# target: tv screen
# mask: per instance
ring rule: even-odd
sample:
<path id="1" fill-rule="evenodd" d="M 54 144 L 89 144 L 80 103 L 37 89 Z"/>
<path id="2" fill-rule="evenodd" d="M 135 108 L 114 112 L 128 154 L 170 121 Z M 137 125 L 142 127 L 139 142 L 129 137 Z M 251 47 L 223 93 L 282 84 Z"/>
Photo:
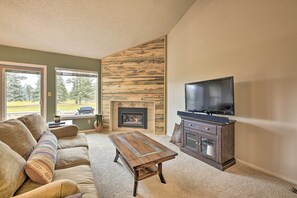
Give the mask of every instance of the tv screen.
<path id="1" fill-rule="evenodd" d="M 235 114 L 234 109 L 234 82 L 233 77 L 227 77 L 223 78 L 198 82 L 190 83 L 185 84 L 185 93 L 186 111 L 197 112 L 201 112 L 209 114 L 216 114 L 233 115 Z"/>

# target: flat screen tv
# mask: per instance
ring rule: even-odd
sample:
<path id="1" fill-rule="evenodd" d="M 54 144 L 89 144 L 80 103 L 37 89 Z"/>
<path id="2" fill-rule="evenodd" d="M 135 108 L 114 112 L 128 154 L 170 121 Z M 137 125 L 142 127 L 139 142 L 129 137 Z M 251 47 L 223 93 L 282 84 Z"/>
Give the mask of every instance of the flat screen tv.
<path id="1" fill-rule="evenodd" d="M 214 114 L 233 115 L 235 114 L 234 103 L 234 82 L 233 77 L 227 77 L 223 78 L 190 83 L 185 84 L 185 107 L 186 111 L 195 112 L 206 113 L 211 115 Z"/>

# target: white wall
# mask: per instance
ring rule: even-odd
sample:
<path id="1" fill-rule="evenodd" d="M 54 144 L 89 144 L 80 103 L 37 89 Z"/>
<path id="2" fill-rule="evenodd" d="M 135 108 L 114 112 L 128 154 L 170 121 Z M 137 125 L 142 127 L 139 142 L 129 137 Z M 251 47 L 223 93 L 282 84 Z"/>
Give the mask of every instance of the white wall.
<path id="1" fill-rule="evenodd" d="M 297 42 L 297 0 L 198 0 L 196 2 L 168 35 L 168 61 L 167 66 L 168 78 L 168 115 L 167 122 L 168 134 L 171 134 L 175 122 L 181 122 L 176 112 L 184 109 L 184 83 L 228 76 L 235 76 L 235 106 L 236 116 L 230 118 L 237 120 L 235 134 L 236 159 L 244 161 L 268 172 L 293 182 L 297 184 Z"/>

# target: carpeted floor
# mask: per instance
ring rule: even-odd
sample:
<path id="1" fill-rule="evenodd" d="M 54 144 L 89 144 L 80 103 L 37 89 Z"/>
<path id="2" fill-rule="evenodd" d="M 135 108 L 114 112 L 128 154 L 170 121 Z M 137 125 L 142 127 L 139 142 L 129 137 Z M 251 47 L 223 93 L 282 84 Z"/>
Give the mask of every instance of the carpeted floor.
<path id="1" fill-rule="evenodd" d="M 197 198 L 220 197 L 224 198 L 239 197 L 256 197 L 260 198 L 269 197 L 297 197 L 297 194 L 291 193 L 292 184 L 274 177 L 270 176 L 239 163 L 231 167 L 225 171 L 218 170 L 180 151 L 179 148 L 169 142 L 170 137 L 165 135 L 159 136 L 148 134 L 147 135 L 166 146 L 177 152 L 178 156 L 174 159 L 163 163 L 163 174 L 167 184 L 162 184 L 157 175 L 144 180 L 140 181 L 138 185 L 137 197 L 150 198 Z M 120 160 L 116 163 L 112 162 L 115 156 L 115 148 L 109 139 L 106 133 L 92 133 L 87 135 L 89 146 L 89 153 L 98 191 L 101 198 L 125 198 L 132 197 L 133 187 L 133 177 Z"/>

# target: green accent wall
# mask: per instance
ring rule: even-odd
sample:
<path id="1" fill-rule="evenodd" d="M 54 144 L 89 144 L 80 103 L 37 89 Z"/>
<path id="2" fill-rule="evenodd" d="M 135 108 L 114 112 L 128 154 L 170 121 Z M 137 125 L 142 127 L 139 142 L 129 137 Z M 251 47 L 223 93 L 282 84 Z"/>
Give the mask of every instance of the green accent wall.
<path id="1" fill-rule="evenodd" d="M 86 70 L 94 71 L 98 71 L 98 100 L 98 112 L 101 113 L 101 78 L 101 63 L 99 59 L 94 59 L 82 57 L 68 55 L 41 51 L 21 48 L 0 45 L 0 61 L 23 63 L 33 64 L 46 65 L 47 67 L 47 92 L 51 92 L 53 94 L 49 97 L 47 96 L 47 121 L 53 121 L 56 109 L 56 99 L 55 92 L 56 88 L 55 77 L 55 68 L 57 67 Z M 79 118 L 72 121 L 79 126 L 80 130 L 92 129 L 93 127 L 94 118 Z M 90 124 L 88 124 L 88 120 L 92 120 Z"/>

